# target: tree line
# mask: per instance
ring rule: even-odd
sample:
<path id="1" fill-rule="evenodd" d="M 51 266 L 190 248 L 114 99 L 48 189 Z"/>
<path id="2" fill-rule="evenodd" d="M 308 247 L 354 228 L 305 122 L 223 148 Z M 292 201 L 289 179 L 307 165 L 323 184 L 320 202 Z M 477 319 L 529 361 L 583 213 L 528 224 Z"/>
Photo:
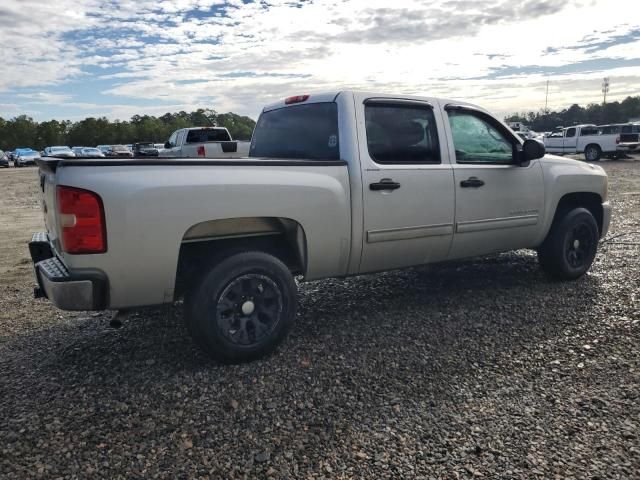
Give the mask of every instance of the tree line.
<path id="1" fill-rule="evenodd" d="M 194 112 L 167 113 L 159 117 L 144 115 L 135 115 L 128 121 L 111 121 L 105 117 L 90 117 L 74 122 L 67 120 L 60 121 L 56 120 L 37 122 L 27 115 L 23 115 L 7 120 L 0 117 L 0 150 L 12 150 L 19 147 L 29 147 L 39 150 L 51 145 L 85 146 L 128 144 L 145 141 L 163 144 L 176 129 L 197 126 L 218 126 L 227 127 L 233 139 L 250 140 L 256 121 L 246 116 L 241 116 L 234 113 L 219 113 L 209 109 L 199 109 Z"/>
<path id="2" fill-rule="evenodd" d="M 640 118 L 640 96 L 629 96 L 621 102 L 616 101 L 600 104 L 593 103 L 583 107 L 575 104 L 558 112 L 541 110 L 537 112 L 518 113 L 505 117 L 505 122 L 521 122 L 529 126 L 532 130 L 541 132 L 550 131 L 559 126 L 568 126 L 580 124 L 594 124 L 599 125 L 628 122 L 631 118 Z"/>

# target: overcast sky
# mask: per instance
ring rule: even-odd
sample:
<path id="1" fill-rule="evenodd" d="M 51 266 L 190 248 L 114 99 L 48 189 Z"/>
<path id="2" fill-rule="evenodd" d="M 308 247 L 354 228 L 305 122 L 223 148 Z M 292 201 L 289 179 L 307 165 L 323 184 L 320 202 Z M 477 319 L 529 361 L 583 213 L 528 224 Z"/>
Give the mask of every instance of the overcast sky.
<path id="1" fill-rule="evenodd" d="M 170 111 L 212 108 L 220 112 L 232 111 L 256 118 L 262 105 L 284 96 L 323 90 L 354 89 L 451 97 L 478 103 L 501 115 L 515 111 L 537 110 L 544 107 L 546 82 L 549 78 L 549 108 L 602 101 L 601 84 L 603 76 L 611 77 L 610 100 L 640 94 L 640 0 L 449 0 L 443 1 L 381 0 L 310 0 L 306 1 L 256 0 L 0 0 L 0 117 L 8 118 L 25 113 L 39 120 L 103 116 L 127 120 L 134 113 L 160 114 Z"/>

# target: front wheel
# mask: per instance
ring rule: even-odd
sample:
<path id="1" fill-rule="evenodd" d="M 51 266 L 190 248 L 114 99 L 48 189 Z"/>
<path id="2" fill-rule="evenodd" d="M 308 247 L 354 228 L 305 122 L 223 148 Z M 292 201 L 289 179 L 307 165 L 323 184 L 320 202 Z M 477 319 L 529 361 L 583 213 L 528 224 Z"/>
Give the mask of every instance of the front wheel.
<path id="1" fill-rule="evenodd" d="M 597 224 L 591 212 L 584 208 L 576 208 L 567 212 L 560 218 L 555 220 L 547 237 L 538 251 L 538 259 L 543 270 L 552 277 L 561 280 L 571 280 L 579 278 L 589 269 L 596 255 L 599 238 L 599 232 Z"/>
<path id="2" fill-rule="evenodd" d="M 236 363 L 250 361 L 271 353 L 284 338 L 293 325 L 297 306 L 297 288 L 289 269 L 276 257 L 262 252 L 253 251 L 234 254 L 214 266 L 185 296 L 185 319 L 188 329 L 196 344 L 212 357 L 224 363 Z"/>

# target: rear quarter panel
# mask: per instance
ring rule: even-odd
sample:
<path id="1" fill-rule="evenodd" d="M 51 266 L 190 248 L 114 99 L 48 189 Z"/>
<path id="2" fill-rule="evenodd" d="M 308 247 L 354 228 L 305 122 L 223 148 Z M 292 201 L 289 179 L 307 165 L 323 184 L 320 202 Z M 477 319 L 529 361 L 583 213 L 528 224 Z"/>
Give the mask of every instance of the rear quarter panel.
<path id="1" fill-rule="evenodd" d="M 351 228 L 350 193 L 346 166 L 183 166 L 123 166 L 65 167 L 57 169 L 58 183 L 96 191 L 103 199 L 107 228 L 108 252 L 100 255 L 64 255 L 64 260 L 71 269 L 97 268 L 105 272 L 110 282 L 110 308 L 120 308 L 172 302 L 179 249 L 184 233 L 194 224 L 216 219 L 263 216 L 289 218 L 298 222 L 306 233 L 308 263 L 306 277 L 310 279 L 345 274 L 348 260 Z"/>

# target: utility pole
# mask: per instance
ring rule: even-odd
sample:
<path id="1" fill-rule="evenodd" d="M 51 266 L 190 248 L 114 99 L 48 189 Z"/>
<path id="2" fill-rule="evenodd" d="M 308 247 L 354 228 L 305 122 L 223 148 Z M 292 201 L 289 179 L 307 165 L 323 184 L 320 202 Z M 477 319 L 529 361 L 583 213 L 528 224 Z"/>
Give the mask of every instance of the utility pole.
<path id="1" fill-rule="evenodd" d="M 545 106 L 544 113 L 547 114 L 548 114 L 548 101 L 549 83 L 549 79 L 547 79 L 546 85 L 546 89 Z"/>
<path id="2" fill-rule="evenodd" d="M 603 101 L 603 105 L 607 104 L 606 103 L 606 98 L 608 91 L 609 93 L 609 88 L 610 84 L 609 77 L 605 77 L 603 80 L 602 85 Z"/>

